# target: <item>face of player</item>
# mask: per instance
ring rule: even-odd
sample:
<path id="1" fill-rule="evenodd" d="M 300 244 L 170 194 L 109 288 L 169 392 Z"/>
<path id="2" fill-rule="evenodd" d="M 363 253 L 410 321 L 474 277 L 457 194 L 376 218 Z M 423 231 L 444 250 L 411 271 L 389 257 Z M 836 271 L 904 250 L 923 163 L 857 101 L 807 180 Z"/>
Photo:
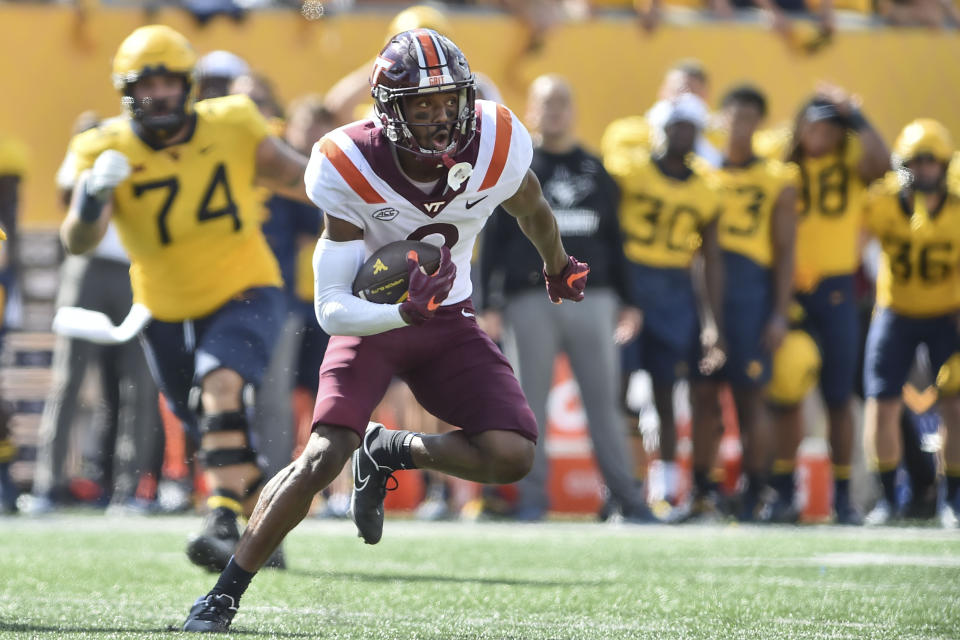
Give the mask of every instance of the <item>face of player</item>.
<path id="1" fill-rule="evenodd" d="M 809 157 L 816 158 L 832 153 L 838 149 L 843 139 L 845 132 L 841 126 L 829 120 L 823 120 L 815 122 L 807 122 L 802 125 L 799 134 L 799 144 L 804 154 Z"/>
<path id="2" fill-rule="evenodd" d="M 142 114 L 140 120 L 146 128 L 173 133 L 170 129 L 175 129 L 183 125 L 185 116 L 183 106 L 187 88 L 184 76 L 173 74 L 157 74 L 143 77 L 134 84 L 131 89 L 131 94 L 138 109 Z"/>
<path id="3" fill-rule="evenodd" d="M 459 107 L 459 93 L 454 91 L 420 95 L 406 96 L 402 97 L 402 109 L 408 125 L 417 143 L 422 149 L 434 151 L 445 151 L 452 142 L 453 129 L 457 120 Z"/>
<path id="4" fill-rule="evenodd" d="M 542 85 L 534 87 L 530 94 L 528 105 L 528 120 L 532 130 L 538 132 L 546 139 L 552 139 L 561 138 L 571 134 L 574 124 L 574 112 L 572 96 L 568 86 L 558 82 L 547 82 Z"/>
<path id="5" fill-rule="evenodd" d="M 693 151 L 694 145 L 698 131 L 696 125 L 690 122 L 680 121 L 669 125 L 664 128 L 667 142 L 667 155 L 682 157 Z"/>
<path id="6" fill-rule="evenodd" d="M 913 178 L 913 188 L 918 191 L 925 192 L 935 192 L 943 185 L 946 172 L 946 167 L 933 156 L 929 154 L 922 154 L 910 160 L 906 165 Z"/>
<path id="7" fill-rule="evenodd" d="M 755 132 L 763 119 L 759 108 L 754 104 L 746 102 L 734 102 L 724 109 L 723 114 L 728 124 L 731 142 L 738 144 L 746 144 L 750 143 Z"/>

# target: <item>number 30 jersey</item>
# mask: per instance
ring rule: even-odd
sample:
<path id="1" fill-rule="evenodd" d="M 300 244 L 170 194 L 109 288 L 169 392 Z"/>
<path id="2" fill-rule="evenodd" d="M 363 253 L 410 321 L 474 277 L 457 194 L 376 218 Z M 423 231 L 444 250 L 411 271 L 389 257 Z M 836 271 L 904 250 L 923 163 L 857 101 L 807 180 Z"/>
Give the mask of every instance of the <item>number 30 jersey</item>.
<path id="1" fill-rule="evenodd" d="M 135 301 L 146 305 L 158 320 L 173 322 L 206 316 L 235 296 L 252 287 L 281 284 L 278 265 L 260 229 L 262 201 L 254 186 L 256 148 L 269 133 L 268 125 L 247 96 L 231 96 L 197 102 L 195 127 L 186 141 L 160 149 L 153 148 L 136 134 L 128 117 L 112 118 L 99 126 L 74 137 L 69 150 L 75 155 L 77 172 L 91 167 L 99 154 L 109 148 L 125 153 L 131 167 L 131 175 L 114 191 L 112 219 L 131 260 L 131 281 Z"/>
<path id="2" fill-rule="evenodd" d="M 882 251 L 876 286 L 876 299 L 878 307 L 887 307 L 904 316 L 927 317 L 942 315 L 960 310 L 960 194 L 952 188 L 938 210 L 928 211 L 924 203 L 913 198 L 912 194 L 901 190 L 896 174 L 891 171 L 884 180 L 874 185 L 869 191 L 865 201 L 864 211 L 866 228 L 881 241 Z"/>
<path id="3" fill-rule="evenodd" d="M 422 240 L 448 246 L 457 269 L 456 280 L 444 304 L 449 306 L 467 298 L 471 295 L 470 264 L 476 240 L 487 219 L 498 205 L 515 194 L 527 173 L 532 159 L 532 141 L 526 129 L 509 109 L 494 102 L 476 100 L 477 130 L 472 142 L 453 158 L 453 162 L 469 164 L 470 173 L 459 173 L 465 179 L 458 185 L 449 185 L 445 177 L 426 191 L 413 184 L 400 170 L 392 144 L 387 140 L 380 125 L 372 120 L 361 120 L 330 132 L 315 144 L 305 177 L 308 196 L 327 214 L 363 229 L 367 256 L 388 243 L 401 240 Z M 459 172 L 455 165 L 451 173 Z"/>
<path id="4" fill-rule="evenodd" d="M 702 243 L 701 231 L 721 213 L 721 197 L 712 178 L 708 179 L 698 171 L 693 171 L 685 181 L 667 177 L 645 151 L 629 150 L 607 155 L 604 159 L 605 167 L 618 183 L 622 191 L 620 211 L 621 227 L 625 236 L 624 250 L 628 259 L 635 263 L 662 268 L 684 268 L 690 265 L 694 255 Z"/>

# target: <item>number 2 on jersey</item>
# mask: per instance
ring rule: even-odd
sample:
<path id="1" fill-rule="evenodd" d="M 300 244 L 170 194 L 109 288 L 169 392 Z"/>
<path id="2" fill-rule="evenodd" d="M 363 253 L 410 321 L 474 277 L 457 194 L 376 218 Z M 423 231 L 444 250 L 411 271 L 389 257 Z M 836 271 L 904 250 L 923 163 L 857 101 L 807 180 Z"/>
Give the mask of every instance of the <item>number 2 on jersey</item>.
<path id="1" fill-rule="evenodd" d="M 233 220 L 233 230 L 238 231 L 242 226 L 237 207 L 232 197 L 224 163 L 219 163 L 215 168 L 202 200 L 197 210 L 196 217 L 198 222 L 204 222 L 225 216 L 230 216 Z M 160 244 L 165 245 L 170 244 L 172 240 L 169 232 L 167 218 L 179 191 L 179 181 L 177 177 L 173 177 L 133 185 L 134 196 L 138 198 L 150 191 L 158 189 L 167 189 L 167 195 L 157 215 L 157 222 Z M 222 190 L 226 203 L 223 207 L 211 210 L 209 204 L 218 190 Z"/>

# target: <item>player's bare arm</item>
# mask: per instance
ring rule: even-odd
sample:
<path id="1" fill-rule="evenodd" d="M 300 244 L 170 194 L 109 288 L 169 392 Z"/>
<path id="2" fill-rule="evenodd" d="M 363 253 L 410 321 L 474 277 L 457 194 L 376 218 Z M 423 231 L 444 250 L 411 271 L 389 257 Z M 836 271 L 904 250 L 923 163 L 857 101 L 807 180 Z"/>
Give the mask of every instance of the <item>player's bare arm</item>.
<path id="1" fill-rule="evenodd" d="M 890 152 L 886 144 L 878 132 L 856 111 L 851 120 L 860 140 L 862 148 L 862 156 L 858 165 L 858 172 L 863 182 L 867 184 L 883 177 L 886 172 L 890 170 Z"/>
<path id="2" fill-rule="evenodd" d="M 304 182 L 304 172 L 307 166 L 308 158 L 304 156 L 277 137 L 269 136 L 261 141 L 256 150 L 256 174 L 258 183 L 283 196 L 307 203 L 311 202 L 306 193 Z"/>
<path id="3" fill-rule="evenodd" d="M 79 213 L 84 195 L 82 191 L 82 184 L 78 184 L 73 193 L 68 214 L 61 225 L 60 232 L 61 241 L 68 253 L 75 255 L 85 253 L 96 247 L 104 236 L 112 213 L 112 206 L 108 202 L 103 208 L 99 217 L 95 220 L 88 222 L 81 219 Z"/>
<path id="4" fill-rule="evenodd" d="M 882 177 L 890 168 L 890 151 L 881 136 L 863 115 L 861 101 L 859 97 L 851 95 L 842 88 L 834 85 L 824 84 L 817 89 L 819 95 L 833 102 L 840 114 L 846 118 L 851 129 L 856 132 L 862 147 L 862 154 L 858 166 L 858 174 L 866 185 Z"/>
<path id="5" fill-rule="evenodd" d="M 544 267 L 547 274 L 559 274 L 568 264 L 569 259 L 563 247 L 555 218 L 549 205 L 543 196 L 540 183 L 533 171 L 529 170 L 516 193 L 501 204 L 510 215 L 516 217 L 523 232 L 535 246 L 544 262 Z"/>
<path id="6" fill-rule="evenodd" d="M 781 191 L 775 204 L 771 222 L 771 239 L 774 256 L 773 273 L 774 283 L 774 306 L 771 318 L 765 331 L 764 340 L 768 349 L 772 352 L 776 350 L 788 331 L 787 311 L 792 298 L 795 257 L 795 245 L 797 218 L 796 211 L 797 189 L 791 185 Z"/>

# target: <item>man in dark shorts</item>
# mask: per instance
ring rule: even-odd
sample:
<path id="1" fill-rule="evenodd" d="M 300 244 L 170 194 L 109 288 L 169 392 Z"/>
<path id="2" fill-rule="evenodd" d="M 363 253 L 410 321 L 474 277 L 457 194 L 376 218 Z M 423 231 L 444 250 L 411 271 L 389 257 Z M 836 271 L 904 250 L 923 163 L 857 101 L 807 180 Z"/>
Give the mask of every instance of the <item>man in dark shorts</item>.
<path id="1" fill-rule="evenodd" d="M 475 99 L 475 79 L 462 53 L 453 42 L 431 30 L 418 29 L 395 35 L 378 56 L 371 77 L 377 119 L 360 121 L 330 132 L 315 145 L 306 175 L 307 193 L 325 213 L 325 229 L 314 254 L 315 308 L 321 326 L 332 336 L 322 365 L 313 431 L 304 452 L 267 484 L 235 553 L 212 591 L 194 603 L 183 630 L 226 632 L 236 612 L 237 603 L 252 578 L 284 537 L 306 514 L 313 496 L 332 481 L 352 454 L 355 484 L 351 511 L 361 536 L 369 545 L 378 542 L 382 532 L 384 495 L 396 469 L 429 468 L 481 483 L 511 483 L 525 476 L 533 462 L 538 426 L 507 361 L 476 323 L 471 294 L 469 263 L 479 231 L 498 204 L 514 216 L 543 259 L 548 294 L 554 302 L 582 299 L 588 267 L 565 253 L 553 214 L 530 167 L 532 152 L 531 138 L 519 120 L 503 105 Z M 442 242 L 440 267 L 431 277 L 421 271 L 414 256 L 408 258 L 410 282 L 408 299 L 397 305 L 373 304 L 351 295 L 351 284 L 365 258 L 377 249 L 398 239 Z M 406 381 L 419 402 L 438 418 L 461 428 L 441 435 L 425 435 L 368 424 L 369 416 L 394 375 Z"/>

